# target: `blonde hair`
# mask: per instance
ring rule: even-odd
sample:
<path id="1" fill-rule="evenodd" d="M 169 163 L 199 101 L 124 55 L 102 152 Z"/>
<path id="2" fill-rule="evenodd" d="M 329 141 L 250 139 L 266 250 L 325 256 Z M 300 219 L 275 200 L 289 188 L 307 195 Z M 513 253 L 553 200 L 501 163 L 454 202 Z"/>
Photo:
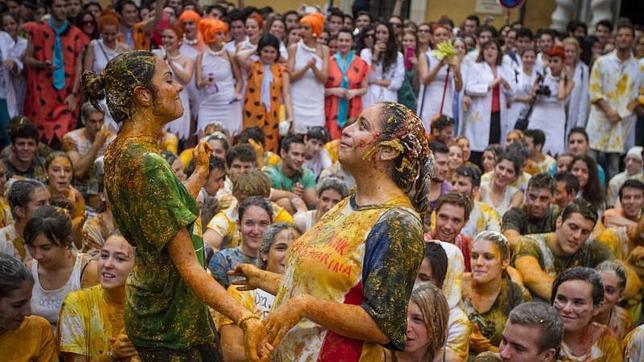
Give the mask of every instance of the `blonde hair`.
<path id="1" fill-rule="evenodd" d="M 446 344 L 447 336 L 449 309 L 446 299 L 438 288 L 430 283 L 421 283 L 413 290 L 410 301 L 416 304 L 420 310 L 424 320 L 429 341 L 427 348 L 423 356 L 423 361 L 432 361 L 439 351 Z"/>

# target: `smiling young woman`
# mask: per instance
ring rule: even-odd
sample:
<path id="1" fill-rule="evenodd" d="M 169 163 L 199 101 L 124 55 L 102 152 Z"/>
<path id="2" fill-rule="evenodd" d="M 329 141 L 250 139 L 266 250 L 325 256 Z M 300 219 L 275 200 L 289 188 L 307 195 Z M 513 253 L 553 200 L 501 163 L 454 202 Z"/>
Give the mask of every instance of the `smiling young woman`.
<path id="1" fill-rule="evenodd" d="M 277 360 L 297 360 L 302 354 L 329 360 L 362 361 L 381 358 L 382 352 L 379 345 L 398 350 L 404 350 L 406 337 L 406 317 L 394 311 L 406 310 L 417 270 L 422 260 L 424 244 L 419 214 L 427 211 L 429 180 L 433 165 L 422 122 L 412 111 L 397 103 L 377 103 L 365 109 L 357 121 L 344 128 L 339 149 L 340 163 L 356 178 L 357 194 L 343 200 L 333 208 L 311 229 L 295 241 L 291 247 L 283 276 L 265 271 L 246 264 L 239 265 L 236 272 L 245 276 L 248 287 L 259 287 L 277 296 L 275 303 L 266 321 L 269 343 L 275 347 L 274 356 Z"/>
<path id="2" fill-rule="evenodd" d="M 114 57 L 99 76 L 87 71 L 83 76 L 83 87 L 88 98 L 94 104 L 107 96 L 108 107 L 115 120 L 122 124 L 119 134 L 107 151 L 105 157 L 105 185 L 118 228 L 139 253 L 133 271 L 135 278 L 129 278 L 126 287 L 128 296 L 125 308 L 128 317 L 125 322 L 127 334 L 142 359 L 170 359 L 184 355 L 193 360 L 219 358 L 210 316 L 205 303 L 238 323 L 245 333 L 245 345 L 250 361 L 258 360 L 257 346 L 263 335 L 263 327 L 258 318 L 240 306 L 204 269 L 205 259 L 198 207 L 195 198 L 208 177 L 210 149 L 205 142 L 198 145 L 194 150 L 195 170 L 191 177 L 182 184 L 167 163 L 159 154 L 158 137 L 167 123 L 180 117 L 184 111 L 180 96 L 183 87 L 174 79 L 170 68 L 164 60 L 147 51 L 133 51 Z"/>

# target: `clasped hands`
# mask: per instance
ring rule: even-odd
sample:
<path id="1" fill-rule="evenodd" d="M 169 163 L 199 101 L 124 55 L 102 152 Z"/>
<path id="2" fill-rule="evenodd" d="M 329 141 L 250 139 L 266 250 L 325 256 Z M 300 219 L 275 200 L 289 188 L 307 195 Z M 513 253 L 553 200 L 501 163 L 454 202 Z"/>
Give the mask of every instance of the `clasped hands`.
<path id="1" fill-rule="evenodd" d="M 250 361 L 268 361 L 274 349 L 280 344 L 287 332 L 297 324 L 305 315 L 305 301 L 307 296 L 296 296 L 270 313 L 266 319 L 252 318 L 244 320 L 240 326 L 244 333 L 244 342 L 247 356 Z M 238 286 L 238 291 L 249 291 L 258 288 L 268 283 L 266 276 L 270 274 L 250 264 L 240 264 L 234 270 L 227 272 L 231 276 L 243 277 L 243 278 L 232 283 Z"/>

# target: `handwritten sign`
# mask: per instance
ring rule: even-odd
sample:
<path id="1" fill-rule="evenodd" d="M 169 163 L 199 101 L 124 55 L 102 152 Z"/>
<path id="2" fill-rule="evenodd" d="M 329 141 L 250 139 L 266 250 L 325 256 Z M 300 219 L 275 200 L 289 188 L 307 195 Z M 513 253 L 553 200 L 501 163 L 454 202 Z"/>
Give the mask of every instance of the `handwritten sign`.
<path id="1" fill-rule="evenodd" d="M 486 14 L 500 15 L 503 11 L 502 7 L 498 4 L 497 0 L 476 0 L 475 7 L 475 13 Z"/>

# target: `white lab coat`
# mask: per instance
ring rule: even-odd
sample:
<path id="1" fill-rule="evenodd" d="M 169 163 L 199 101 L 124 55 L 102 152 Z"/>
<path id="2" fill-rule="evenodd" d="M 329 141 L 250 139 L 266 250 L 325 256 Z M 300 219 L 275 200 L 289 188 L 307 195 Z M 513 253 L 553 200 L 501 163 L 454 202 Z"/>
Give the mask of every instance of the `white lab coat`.
<path id="1" fill-rule="evenodd" d="M 21 77 L 12 75 L 8 69 L 4 69 L 3 76 L 3 80 L 6 86 L 6 94 L 0 96 L 6 100 L 9 116 L 14 117 L 22 113 L 22 101 L 24 101 L 24 92 L 20 91 L 21 84 L 24 88 L 24 78 L 21 83 Z M 18 72 L 22 73 L 24 66 L 21 59 L 27 46 L 27 40 L 19 37 L 16 43 L 7 32 L 0 31 L 0 63 L 7 59 L 11 59 L 17 64 Z"/>
<path id="2" fill-rule="evenodd" d="M 454 72 L 445 63 L 438 71 L 435 77 L 429 84 L 425 85 L 421 84 L 419 93 L 420 97 L 417 109 L 417 113 L 421 119 L 427 133 L 431 133 L 431 122 L 437 115 L 441 114 L 449 117 L 453 117 L 453 110 L 452 108 L 455 89 Z M 428 63 L 428 71 L 430 72 L 435 68 L 439 66 L 440 61 L 432 54 L 432 50 L 428 50 L 426 53 L 420 56 L 426 56 Z M 443 106 L 441 113 L 441 102 Z"/>
<path id="3" fill-rule="evenodd" d="M 483 152 L 488 145 L 490 131 L 492 98 L 492 90 L 488 87 L 494 80 L 494 75 L 489 65 L 484 62 L 474 63 L 468 73 L 468 78 L 465 87 L 465 93 L 471 97 L 472 103 L 469 109 L 464 115 L 463 123 L 464 135 L 470 142 L 472 151 Z M 497 72 L 498 76 L 506 80 L 510 85 L 511 89 L 507 90 L 500 84 L 500 108 L 501 128 L 507 121 L 507 97 L 512 95 L 513 90 L 512 71 L 502 66 L 497 66 Z"/>
<path id="4" fill-rule="evenodd" d="M 402 53 L 398 52 L 396 63 L 391 65 L 387 72 L 383 74 L 383 69 L 382 62 L 376 65 L 375 70 L 371 70 L 368 75 L 368 80 L 383 79 L 390 80 L 390 84 L 388 87 L 384 87 L 374 84 L 369 84 L 367 92 L 362 99 L 363 109 L 374 103 L 386 101 L 397 102 L 397 92 L 401 87 L 405 77 L 404 61 Z M 371 67 L 372 52 L 370 48 L 365 48 L 360 52 L 360 57 Z"/>
<path id="5" fill-rule="evenodd" d="M 536 72 L 533 71 L 530 75 L 526 74 L 521 68 L 518 75 L 517 74 L 513 85 L 514 93 L 512 98 L 519 97 L 525 97 L 531 93 L 536 79 Z M 524 108 L 528 107 L 528 103 L 511 101 L 507 114 L 507 119 L 506 126 L 502 125 L 502 138 L 504 139 L 510 131 L 514 129 L 515 124 Z"/>
<path id="6" fill-rule="evenodd" d="M 584 62 L 578 62 L 575 68 L 573 78 L 574 86 L 570 95 L 569 96 L 567 106 L 567 117 L 566 136 L 569 134 L 571 129 L 575 127 L 585 127 L 587 122 L 590 104 L 589 106 L 590 97 L 588 92 L 589 86 L 589 68 Z"/>

